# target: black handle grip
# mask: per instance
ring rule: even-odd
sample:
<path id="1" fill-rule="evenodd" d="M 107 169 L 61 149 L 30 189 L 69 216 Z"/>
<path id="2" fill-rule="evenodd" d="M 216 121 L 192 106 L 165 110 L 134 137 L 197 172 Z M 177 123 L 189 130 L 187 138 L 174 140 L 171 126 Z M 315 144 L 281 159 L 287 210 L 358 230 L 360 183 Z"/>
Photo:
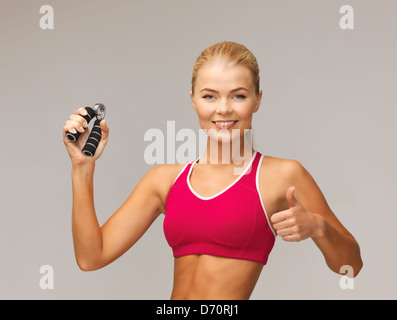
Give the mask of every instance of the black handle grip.
<path id="1" fill-rule="evenodd" d="M 95 111 L 91 108 L 89 107 L 84 108 L 86 109 L 88 113 L 86 116 L 81 116 L 86 120 L 87 124 L 96 116 L 96 115 Z M 69 140 L 73 142 L 77 141 L 81 133 L 79 132 L 75 133 L 75 134 L 68 132 L 67 131 L 66 136 Z"/>
<path id="2" fill-rule="evenodd" d="M 83 149 L 82 150 L 83 154 L 89 157 L 90 157 L 94 156 L 95 152 L 100 141 L 102 136 L 100 125 L 101 120 L 97 119 L 94 123 L 94 125 L 92 129 L 89 137 Z"/>

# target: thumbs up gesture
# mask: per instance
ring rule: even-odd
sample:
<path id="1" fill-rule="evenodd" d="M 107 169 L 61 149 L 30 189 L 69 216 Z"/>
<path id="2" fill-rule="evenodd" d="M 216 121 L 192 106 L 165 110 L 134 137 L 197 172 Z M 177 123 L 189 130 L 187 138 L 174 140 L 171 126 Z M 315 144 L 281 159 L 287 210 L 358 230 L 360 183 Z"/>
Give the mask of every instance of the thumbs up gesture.
<path id="1" fill-rule="evenodd" d="M 296 200 L 294 195 L 295 189 L 295 187 L 293 186 L 289 188 L 288 189 L 286 194 L 286 198 L 289 204 L 290 209 L 291 208 L 299 205 L 298 201 Z"/>
<path id="2" fill-rule="evenodd" d="M 295 187 L 294 186 L 287 188 L 286 197 L 289 204 L 289 209 L 275 213 L 271 217 L 271 221 L 274 229 L 277 233 L 277 235 L 281 236 L 283 240 L 293 242 L 298 242 L 306 239 L 310 237 L 314 237 L 317 233 L 318 225 L 318 215 L 310 212 L 301 204 L 295 199 Z"/>

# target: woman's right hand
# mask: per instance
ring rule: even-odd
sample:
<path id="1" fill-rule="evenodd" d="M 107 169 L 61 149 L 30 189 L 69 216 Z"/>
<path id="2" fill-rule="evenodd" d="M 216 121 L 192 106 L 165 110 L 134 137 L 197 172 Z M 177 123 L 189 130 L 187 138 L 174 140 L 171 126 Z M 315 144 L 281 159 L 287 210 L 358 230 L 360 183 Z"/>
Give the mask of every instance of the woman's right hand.
<path id="1" fill-rule="evenodd" d="M 82 150 L 89 136 L 90 132 L 88 125 L 86 121 L 82 116 L 88 115 L 85 108 L 80 108 L 73 114 L 72 114 L 66 122 L 63 128 L 63 141 L 65 145 L 72 162 L 72 165 L 82 165 L 95 162 L 101 155 L 107 143 L 109 133 L 109 129 L 107 125 L 105 120 L 100 121 L 100 126 L 102 133 L 102 137 L 99 143 L 94 156 L 90 157 L 85 156 L 82 152 Z M 72 142 L 65 136 L 68 131 L 75 134 L 78 130 L 81 134 L 76 142 Z"/>

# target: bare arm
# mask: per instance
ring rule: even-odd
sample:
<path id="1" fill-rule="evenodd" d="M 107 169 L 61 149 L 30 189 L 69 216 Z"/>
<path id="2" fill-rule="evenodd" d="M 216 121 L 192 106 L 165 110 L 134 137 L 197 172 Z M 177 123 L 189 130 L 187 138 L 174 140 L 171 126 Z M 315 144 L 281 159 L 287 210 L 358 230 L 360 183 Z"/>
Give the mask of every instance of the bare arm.
<path id="1" fill-rule="evenodd" d="M 89 262 L 97 258 L 100 254 L 102 250 L 102 235 L 95 211 L 94 202 L 93 180 L 95 164 L 94 162 L 93 164 L 84 166 L 72 166 L 72 186 L 73 194 L 72 217 L 72 226 L 73 240 L 76 260 L 79 266 L 82 270 L 89 270 Z"/>
<path id="2" fill-rule="evenodd" d="M 318 186 L 310 174 L 298 161 L 290 160 L 288 163 L 287 174 L 290 178 L 290 185 L 295 187 L 295 189 L 291 187 L 287 189 L 286 196 L 289 205 L 289 209 L 274 214 L 271 218 L 274 227 L 279 235 L 286 241 L 300 241 L 310 237 L 321 251 L 329 268 L 335 272 L 340 273 L 340 268 L 344 265 L 350 265 L 353 269 L 354 277 L 358 274 L 362 267 L 362 262 L 358 243 L 350 233 L 341 223 L 337 218 L 328 205 L 326 200 Z"/>
<path id="3" fill-rule="evenodd" d="M 102 227 L 99 226 L 95 211 L 93 197 L 93 168 L 72 168 L 73 192 L 73 202 L 72 225 L 74 246 L 77 263 L 81 269 L 86 271 L 95 270 L 104 267 L 118 258 L 137 242 L 163 210 L 163 206 L 157 188 L 159 178 L 158 174 L 161 169 L 157 167 L 152 168 L 142 179 L 125 202 L 108 220 Z"/>
<path id="4" fill-rule="evenodd" d="M 81 107 L 66 122 L 63 128 L 63 140 L 72 162 L 72 168 L 71 172 L 73 192 L 72 223 L 73 240 L 76 259 L 80 268 L 85 271 L 98 269 L 103 267 L 115 260 L 136 243 L 157 217 L 164 210 L 160 195 L 161 182 L 164 176 L 162 166 L 153 167 L 142 179 L 125 202 L 109 219 L 101 228 L 99 224 L 95 213 L 93 180 L 95 168 L 95 161 L 101 156 L 107 143 L 109 130 L 105 121 L 101 121 L 102 138 L 95 153 L 94 157 L 86 157 L 81 151 L 89 135 L 89 130 L 84 129 L 88 126 L 83 117 L 87 112 Z M 66 131 L 72 132 L 79 131 L 83 133 L 76 142 L 69 141 L 65 136 Z"/>

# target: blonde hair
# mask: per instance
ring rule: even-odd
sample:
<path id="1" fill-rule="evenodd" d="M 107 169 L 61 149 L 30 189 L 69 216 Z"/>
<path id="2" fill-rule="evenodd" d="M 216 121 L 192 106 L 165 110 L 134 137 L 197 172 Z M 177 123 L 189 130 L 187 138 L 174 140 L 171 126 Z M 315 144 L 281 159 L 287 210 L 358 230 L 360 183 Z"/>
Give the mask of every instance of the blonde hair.
<path id="1" fill-rule="evenodd" d="M 240 64 L 244 65 L 249 68 L 252 74 L 255 87 L 255 92 L 258 96 L 259 92 L 259 81 L 260 83 L 259 69 L 256 57 L 244 45 L 234 42 L 228 41 L 224 41 L 215 44 L 205 49 L 197 58 L 193 68 L 192 77 L 192 92 L 194 95 L 194 87 L 196 82 L 198 70 L 202 67 L 208 63 L 214 62 L 221 58 L 223 60 L 230 66 Z"/>

